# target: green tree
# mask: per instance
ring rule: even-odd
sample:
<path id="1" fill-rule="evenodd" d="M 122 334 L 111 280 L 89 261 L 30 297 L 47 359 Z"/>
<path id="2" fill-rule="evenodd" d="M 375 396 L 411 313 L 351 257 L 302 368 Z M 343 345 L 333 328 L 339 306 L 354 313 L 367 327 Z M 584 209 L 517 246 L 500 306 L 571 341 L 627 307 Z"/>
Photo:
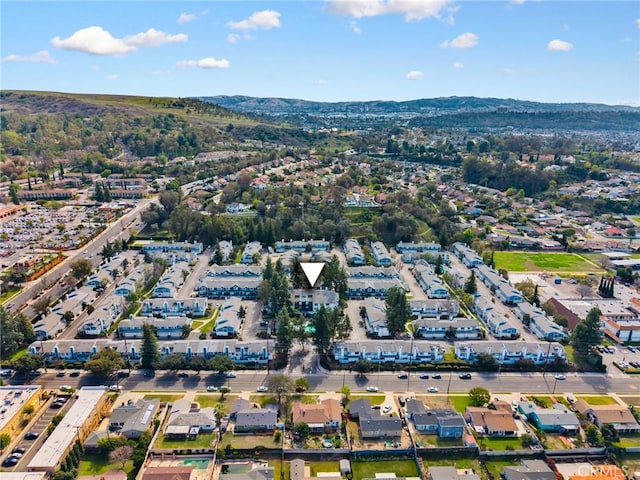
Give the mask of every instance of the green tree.
<path id="1" fill-rule="evenodd" d="M 586 357 L 591 352 L 592 348 L 600 343 L 601 339 L 600 326 L 601 322 L 600 317 L 602 312 L 596 307 L 595 307 L 588 312 L 586 319 L 575 326 L 570 339 L 575 351 L 581 355 Z"/>
<path id="2" fill-rule="evenodd" d="M 225 355 L 215 355 L 209 362 L 209 368 L 219 373 L 220 374 L 224 374 L 229 371 L 233 370 L 234 365 L 232 359 Z"/>
<path id="3" fill-rule="evenodd" d="M 155 370 L 159 363 L 159 354 L 157 338 L 156 334 L 152 325 L 145 323 L 143 325 L 143 336 L 141 346 L 141 364 L 144 369 L 151 370 Z"/>
<path id="4" fill-rule="evenodd" d="M 399 333 L 404 331 L 406 322 L 411 316 L 411 311 L 406 296 L 406 292 L 400 287 L 393 286 L 387 290 L 385 305 L 386 307 L 386 324 L 391 336 L 395 337 Z"/>
<path id="5" fill-rule="evenodd" d="M 309 381 L 305 378 L 300 378 L 295 381 L 295 390 L 298 392 L 303 392 L 309 389 Z"/>
<path id="6" fill-rule="evenodd" d="M 606 445 L 610 445 L 619 442 L 620 438 L 618 433 L 613 424 L 604 424 L 601 428 L 602 438 Z"/>
<path id="7" fill-rule="evenodd" d="M 161 361 L 158 367 L 163 370 L 177 371 L 186 368 L 186 362 L 184 356 L 181 354 L 170 354 Z"/>
<path id="8" fill-rule="evenodd" d="M 188 366 L 189 369 L 196 371 L 197 374 L 206 367 L 207 363 L 205 358 L 196 354 L 189 359 Z"/>
<path id="9" fill-rule="evenodd" d="M 357 372 L 360 376 L 363 376 L 372 371 L 373 367 L 373 363 L 369 361 L 364 359 L 358 359 L 353 366 L 353 370 Z"/>
<path id="10" fill-rule="evenodd" d="M 0 343 L 0 352 L 2 357 L 5 358 L 13 354 L 21 347 L 31 344 L 36 338 L 32 323 L 26 317 L 20 313 L 12 314 L 2 306 L 0 306 L 0 337 L 2 340 Z"/>
<path id="11" fill-rule="evenodd" d="M 75 314 L 71 311 L 66 311 L 62 317 L 66 324 L 68 325 L 74 320 L 75 316 Z"/>
<path id="12" fill-rule="evenodd" d="M 125 363 L 120 354 L 116 350 L 106 347 L 99 352 L 91 356 L 91 357 L 85 364 L 85 368 L 94 374 L 106 377 L 113 374 L 116 371 L 124 367 Z"/>
<path id="13" fill-rule="evenodd" d="M 480 387 L 473 387 L 469 392 L 470 406 L 482 406 L 490 402 L 491 397 L 489 392 L 486 388 Z"/>
<path id="14" fill-rule="evenodd" d="M 317 351 L 321 355 L 325 355 L 330 351 L 332 342 L 331 333 L 329 326 L 329 315 L 327 310 L 322 304 L 321 306 L 313 317 L 314 330 L 312 334 L 312 339 Z"/>
<path id="15" fill-rule="evenodd" d="M 31 354 L 27 354 L 20 357 L 13 362 L 13 367 L 17 374 L 25 374 L 31 371 L 36 370 L 42 365 L 42 357 L 38 355 Z"/>
<path id="16" fill-rule="evenodd" d="M 493 355 L 484 352 L 480 352 L 476 357 L 476 364 L 479 370 L 484 371 L 499 371 L 499 363 Z"/>
<path id="17" fill-rule="evenodd" d="M 286 306 L 278 315 L 278 324 L 276 334 L 277 341 L 276 350 L 280 355 L 287 357 L 293 343 L 293 330 L 291 325 L 291 321 Z"/>
<path id="18" fill-rule="evenodd" d="M 71 270 L 73 275 L 76 279 L 81 280 L 91 274 L 93 270 L 93 266 L 89 260 L 85 259 L 81 259 L 71 264 Z"/>
<path id="19" fill-rule="evenodd" d="M 294 424 L 292 428 L 292 432 L 294 436 L 301 439 L 302 440 L 306 439 L 309 435 L 310 433 L 310 428 L 308 424 L 303 422 L 299 422 L 295 424 Z"/>
<path id="20" fill-rule="evenodd" d="M 10 434 L 6 433 L 4 433 L 0 435 L 0 452 L 3 452 L 6 447 L 11 443 L 11 438 Z"/>
<path id="21" fill-rule="evenodd" d="M 522 447 L 527 448 L 531 447 L 535 442 L 535 438 L 530 434 L 525 434 L 520 437 Z"/>
<path id="22" fill-rule="evenodd" d="M 477 284 L 476 280 L 475 273 L 476 272 L 472 271 L 464 286 L 464 292 L 473 295 L 478 292 L 477 291 Z"/>
<path id="23" fill-rule="evenodd" d="M 307 323 L 303 316 L 299 316 L 294 319 L 292 327 L 292 334 L 295 340 L 301 345 L 304 352 L 307 341 L 310 335 L 307 329 Z"/>
<path id="24" fill-rule="evenodd" d="M 18 187 L 15 183 L 11 183 L 9 187 L 9 194 L 11 199 L 14 204 L 19 205 L 20 201 L 17 193 L 18 191 Z"/>
<path id="25" fill-rule="evenodd" d="M 340 263 L 336 255 L 333 255 L 331 261 L 325 265 L 322 274 L 323 286 L 338 293 L 341 299 L 347 299 L 347 273 Z"/>
<path id="26" fill-rule="evenodd" d="M 585 429 L 585 438 L 588 443 L 592 446 L 603 446 L 604 442 L 603 437 L 601 432 L 596 425 L 592 424 L 588 424 Z"/>
<path id="27" fill-rule="evenodd" d="M 282 396 L 286 395 L 289 393 L 293 392 L 295 388 L 293 379 L 287 375 L 281 374 L 267 376 L 265 382 L 265 386 L 268 388 L 269 392 L 272 392 L 276 394 L 279 407 L 282 407 Z"/>

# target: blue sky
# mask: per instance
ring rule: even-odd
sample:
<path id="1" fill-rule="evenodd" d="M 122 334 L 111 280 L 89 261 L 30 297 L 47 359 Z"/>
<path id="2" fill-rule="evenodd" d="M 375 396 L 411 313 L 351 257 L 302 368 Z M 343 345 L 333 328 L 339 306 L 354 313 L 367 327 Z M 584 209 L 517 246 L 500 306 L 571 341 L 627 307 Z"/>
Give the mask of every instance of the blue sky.
<path id="1" fill-rule="evenodd" d="M 550 102 L 589 102 L 640 105 L 640 1 L 462 1 L 438 0 L 220 1 L 180 2 L 126 1 L 38 1 L 1 1 L 1 88 L 163 96 L 245 95 L 298 98 L 321 101 L 400 100 L 448 96 L 468 96 L 514 98 Z"/>

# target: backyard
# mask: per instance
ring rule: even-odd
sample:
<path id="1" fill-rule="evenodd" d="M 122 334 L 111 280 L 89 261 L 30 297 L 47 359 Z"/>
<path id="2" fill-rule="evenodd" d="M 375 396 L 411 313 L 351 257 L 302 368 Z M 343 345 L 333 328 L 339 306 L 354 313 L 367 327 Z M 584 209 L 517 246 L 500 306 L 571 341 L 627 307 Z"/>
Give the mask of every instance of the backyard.
<path id="1" fill-rule="evenodd" d="M 476 440 L 481 450 L 495 451 L 514 450 L 522 449 L 522 443 L 520 438 L 508 438 L 486 437 L 480 437 Z"/>
<path id="2" fill-rule="evenodd" d="M 387 460 L 385 461 L 356 461 L 352 462 L 352 471 L 354 480 L 360 480 L 366 478 L 372 478 L 376 477 L 376 473 L 395 473 L 396 477 L 418 477 L 418 470 L 415 461 L 411 460 Z"/>
<path id="3" fill-rule="evenodd" d="M 438 435 L 433 435 L 421 434 L 412 432 L 412 435 L 417 447 L 452 447 L 463 446 L 463 442 L 461 438 L 442 438 Z"/>
<path id="4" fill-rule="evenodd" d="M 167 439 L 163 434 L 158 437 L 155 445 L 157 448 L 176 449 L 212 448 L 217 436 L 217 431 L 210 433 L 197 435 L 195 439 L 191 440 L 183 439 Z"/>
<path id="5" fill-rule="evenodd" d="M 109 471 L 116 470 L 121 470 L 121 462 L 111 463 L 109 461 L 108 455 L 97 453 L 85 453 L 80 462 L 78 469 L 78 476 L 92 476 L 101 475 Z M 125 472 L 128 473 L 133 469 L 133 461 L 130 460 L 125 463 Z"/>
<path id="6" fill-rule="evenodd" d="M 591 272 L 595 273 L 602 272 L 602 268 L 598 265 L 590 262 L 579 255 L 570 253 L 554 253 L 520 252 L 496 251 L 494 257 L 496 269 L 505 269 L 510 272 L 531 272 L 535 271 L 577 273 L 586 273 Z"/>
<path id="7" fill-rule="evenodd" d="M 282 444 L 282 440 L 275 441 L 275 437 L 272 435 L 234 435 L 231 431 L 226 431 L 219 443 L 218 447 L 223 449 L 229 446 L 233 449 L 252 449 L 260 447 L 265 448 L 281 448 Z"/>

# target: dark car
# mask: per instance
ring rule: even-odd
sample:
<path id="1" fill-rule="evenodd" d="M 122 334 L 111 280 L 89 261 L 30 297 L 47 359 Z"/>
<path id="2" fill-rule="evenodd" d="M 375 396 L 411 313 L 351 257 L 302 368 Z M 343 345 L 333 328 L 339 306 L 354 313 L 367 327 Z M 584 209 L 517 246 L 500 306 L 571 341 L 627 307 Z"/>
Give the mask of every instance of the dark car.
<path id="1" fill-rule="evenodd" d="M 459 376 L 460 379 L 471 379 L 472 377 L 470 373 L 461 373 Z"/>
<path id="2" fill-rule="evenodd" d="M 396 377 L 399 379 L 406 379 L 408 378 L 408 374 L 400 374 Z"/>
<path id="3" fill-rule="evenodd" d="M 118 377 L 122 378 L 126 378 L 130 376 L 130 373 L 127 371 L 122 371 L 118 372 Z"/>
<path id="4" fill-rule="evenodd" d="M 429 379 L 429 374 L 422 374 L 421 376 L 420 374 L 420 379 Z"/>
<path id="5" fill-rule="evenodd" d="M 70 376 L 73 377 L 78 377 L 80 375 L 80 371 L 74 371 L 70 373 Z"/>
<path id="6" fill-rule="evenodd" d="M 12 452 L 12 454 L 17 454 L 15 453 L 22 454 L 26 453 L 26 449 L 22 448 L 15 448 Z"/>
<path id="7" fill-rule="evenodd" d="M 188 373 L 184 372 L 181 372 L 177 375 L 180 377 L 184 378 L 189 376 Z"/>
<path id="8" fill-rule="evenodd" d="M 432 379 L 440 379 L 442 378 L 440 374 L 434 374 L 432 377 Z"/>
<path id="9" fill-rule="evenodd" d="M 52 409 L 58 409 L 62 407 L 63 405 L 63 403 L 56 401 L 52 403 L 50 407 Z"/>
<path id="10" fill-rule="evenodd" d="M 15 457 L 10 457 L 12 456 L 8 457 L 2 462 L 2 466 L 5 467 L 11 467 L 17 465 L 17 464 L 19 461 L 19 459 Z"/>
<path id="11" fill-rule="evenodd" d="M 155 372 L 152 370 L 148 370 L 144 372 L 144 376 L 147 377 L 155 377 Z"/>
<path id="12" fill-rule="evenodd" d="M 25 440 L 34 440 L 38 438 L 39 437 L 39 433 L 34 431 L 29 431 L 24 437 Z"/>

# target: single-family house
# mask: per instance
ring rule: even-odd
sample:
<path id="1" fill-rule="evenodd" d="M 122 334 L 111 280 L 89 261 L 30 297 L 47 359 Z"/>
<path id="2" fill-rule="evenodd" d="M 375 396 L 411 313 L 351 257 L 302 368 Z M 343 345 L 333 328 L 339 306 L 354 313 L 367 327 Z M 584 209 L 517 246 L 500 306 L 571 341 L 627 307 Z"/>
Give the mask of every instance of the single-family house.
<path id="1" fill-rule="evenodd" d="M 549 467 L 545 461 L 541 460 L 522 460 L 521 465 L 504 467 L 502 475 L 505 480 L 557 480 L 556 473 Z"/>
<path id="2" fill-rule="evenodd" d="M 518 427 L 515 422 L 511 409 L 491 409 L 484 407 L 467 407 L 465 411 L 465 418 L 469 423 L 478 435 L 485 435 L 491 437 L 514 437 L 518 436 Z"/>
<path id="3" fill-rule="evenodd" d="M 236 413 L 236 419 L 233 434 L 245 434 L 249 433 L 256 434 L 272 434 L 277 422 L 277 413 L 275 410 L 260 408 L 252 408 L 250 409 L 242 410 Z"/>
<path id="4" fill-rule="evenodd" d="M 523 401 L 518 404 L 518 411 L 524 415 L 534 425 L 539 429 L 548 432 L 556 432 L 569 435 L 573 435 L 580 429 L 580 422 L 574 412 L 568 409 L 565 405 L 558 403 L 554 404 L 551 408 L 543 408 L 530 401 Z"/>
<path id="5" fill-rule="evenodd" d="M 618 433 L 633 433 L 640 432 L 640 426 L 632 413 L 628 407 L 619 404 L 611 405 L 594 405 L 588 404 L 584 399 L 579 399 L 574 402 L 573 407 L 576 411 L 581 413 L 587 417 L 590 421 L 600 428 L 605 425 L 612 425 Z"/>
<path id="6" fill-rule="evenodd" d="M 380 414 L 380 410 L 372 409 L 368 399 L 359 399 L 350 403 L 350 416 L 358 420 L 361 439 L 397 438 L 401 436 L 402 428 L 402 422 L 400 418 L 394 415 L 388 416 Z"/>
<path id="7" fill-rule="evenodd" d="M 109 419 L 109 429 L 117 432 L 125 437 L 134 439 L 139 438 L 144 432 L 149 430 L 153 424 L 154 419 L 159 407 L 159 400 L 146 400 L 140 399 L 135 402 L 131 400 L 126 404 L 114 408 Z"/>
<path id="8" fill-rule="evenodd" d="M 338 399 L 326 399 L 314 404 L 307 404 L 300 402 L 294 402 L 292 406 L 292 423 L 296 424 L 301 422 L 309 425 L 310 431 L 315 433 L 318 432 L 335 431 L 340 425 L 342 418 L 342 408 Z"/>

